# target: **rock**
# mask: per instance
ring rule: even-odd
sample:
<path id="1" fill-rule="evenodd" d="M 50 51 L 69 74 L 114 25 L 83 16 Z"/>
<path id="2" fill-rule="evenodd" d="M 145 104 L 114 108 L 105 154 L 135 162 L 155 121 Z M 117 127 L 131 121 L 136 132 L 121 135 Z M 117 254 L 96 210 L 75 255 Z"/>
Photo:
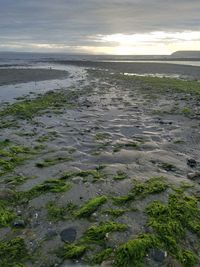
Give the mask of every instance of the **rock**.
<path id="1" fill-rule="evenodd" d="M 187 174 L 187 178 L 193 180 L 199 178 L 200 178 L 200 172 L 192 172 L 194 173 L 189 173 Z"/>
<path id="2" fill-rule="evenodd" d="M 149 253 L 149 256 L 154 260 L 158 262 L 163 262 L 167 256 L 167 252 L 165 251 L 164 251 L 157 249 L 151 249 Z"/>
<path id="3" fill-rule="evenodd" d="M 61 231 L 60 236 L 61 236 L 61 240 L 66 243 L 69 243 L 67 242 L 72 243 L 74 241 L 75 241 L 77 233 L 76 229 L 71 227 L 72 228 L 63 229 L 65 230 Z"/>
<path id="4" fill-rule="evenodd" d="M 26 225 L 25 221 L 21 219 L 17 220 L 15 220 L 12 225 L 14 226 L 12 227 L 19 228 L 24 228 Z"/>
<path id="5" fill-rule="evenodd" d="M 76 184 L 78 184 L 82 182 L 83 182 L 83 178 L 81 177 L 74 177 L 73 179 L 72 177 L 72 182 Z"/>
<path id="6" fill-rule="evenodd" d="M 187 161 L 187 165 L 191 167 L 191 168 L 195 168 L 197 164 L 196 160 L 192 159 L 188 159 Z"/>

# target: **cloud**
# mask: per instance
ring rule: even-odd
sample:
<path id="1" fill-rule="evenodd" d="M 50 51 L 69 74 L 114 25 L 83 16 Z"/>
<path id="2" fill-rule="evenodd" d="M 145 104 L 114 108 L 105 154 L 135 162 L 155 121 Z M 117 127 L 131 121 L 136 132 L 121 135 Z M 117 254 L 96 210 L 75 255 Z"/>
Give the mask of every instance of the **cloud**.
<path id="1" fill-rule="evenodd" d="M 178 34 L 183 35 L 187 32 L 200 32 L 200 9 L 199 0 L 125 0 L 83 0 L 5 0 L 0 0 L 0 7 L 1 11 L 0 22 L 0 37 L 1 49 L 12 49 L 13 46 L 17 46 L 21 50 L 47 50 L 59 51 L 64 50 L 68 52 L 72 51 L 89 51 L 90 47 L 92 52 L 95 48 L 99 51 L 106 47 L 110 50 L 114 44 L 115 46 L 118 41 L 108 39 L 122 35 L 128 40 L 129 38 L 144 39 L 142 42 L 148 42 L 149 36 L 156 32 L 162 32 L 168 35 L 159 41 L 166 42 L 173 39 L 168 34 Z"/>

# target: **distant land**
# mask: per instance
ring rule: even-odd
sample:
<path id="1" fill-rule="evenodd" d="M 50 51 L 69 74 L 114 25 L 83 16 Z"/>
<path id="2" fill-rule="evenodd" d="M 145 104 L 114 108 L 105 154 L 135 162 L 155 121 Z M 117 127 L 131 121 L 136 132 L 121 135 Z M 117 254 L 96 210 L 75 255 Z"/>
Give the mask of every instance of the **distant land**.
<path id="1" fill-rule="evenodd" d="M 200 51 L 181 51 L 177 51 L 169 55 L 100 55 L 78 54 L 57 53 L 53 52 L 52 53 L 26 52 L 22 52 L 0 51 L 0 65 L 7 64 L 9 60 L 9 62 L 13 64 L 17 64 L 29 61 L 31 62 L 52 61 L 95 61 L 138 61 L 142 60 L 149 61 L 174 61 L 178 60 L 179 61 L 200 61 Z"/>
<path id="2" fill-rule="evenodd" d="M 200 51 L 177 51 L 173 53 L 172 52 L 171 57 L 178 58 L 200 58 Z"/>

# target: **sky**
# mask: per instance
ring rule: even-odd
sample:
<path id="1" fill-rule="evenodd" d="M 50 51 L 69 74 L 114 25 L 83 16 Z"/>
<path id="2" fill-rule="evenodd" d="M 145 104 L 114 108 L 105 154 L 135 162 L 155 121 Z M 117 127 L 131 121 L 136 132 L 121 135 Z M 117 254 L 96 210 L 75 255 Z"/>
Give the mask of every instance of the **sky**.
<path id="1" fill-rule="evenodd" d="M 200 50 L 200 0 L 95 0 L 0 0 L 0 51 L 19 51 L 42 52 L 53 52 L 91 54 L 111 54 L 120 55 L 157 54 L 166 55 L 178 50 Z"/>

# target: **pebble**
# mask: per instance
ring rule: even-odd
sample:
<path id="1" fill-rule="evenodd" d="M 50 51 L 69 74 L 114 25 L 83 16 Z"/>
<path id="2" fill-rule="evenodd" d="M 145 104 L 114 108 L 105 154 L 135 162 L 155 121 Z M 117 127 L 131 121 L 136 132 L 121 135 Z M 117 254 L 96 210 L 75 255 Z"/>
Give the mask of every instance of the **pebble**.
<path id="1" fill-rule="evenodd" d="M 25 221 L 20 219 L 21 220 L 17 220 L 13 222 L 13 227 L 18 228 L 24 228 L 26 225 Z"/>
<path id="2" fill-rule="evenodd" d="M 191 168 L 195 168 L 197 164 L 196 160 L 192 159 L 188 159 L 187 161 L 187 165 L 191 167 Z"/>
<path id="3" fill-rule="evenodd" d="M 155 261 L 159 262 L 163 262 L 167 256 L 167 252 L 165 251 L 164 251 L 157 249 L 152 249 L 151 251 L 150 249 L 149 256 L 152 257 Z"/>
<path id="4" fill-rule="evenodd" d="M 187 178 L 192 180 L 198 178 L 200 178 L 200 172 L 192 172 L 194 173 L 189 173 L 187 174 Z"/>
<path id="5" fill-rule="evenodd" d="M 72 177 L 72 182 L 76 184 L 78 184 L 82 182 L 83 182 L 83 178 L 79 177 L 74 177 L 73 179 Z"/>
<path id="6" fill-rule="evenodd" d="M 69 243 L 67 242 L 72 243 L 74 241 L 75 241 L 77 233 L 76 229 L 71 227 L 69 228 L 67 228 L 61 231 L 60 236 L 62 241 L 66 243 Z"/>

